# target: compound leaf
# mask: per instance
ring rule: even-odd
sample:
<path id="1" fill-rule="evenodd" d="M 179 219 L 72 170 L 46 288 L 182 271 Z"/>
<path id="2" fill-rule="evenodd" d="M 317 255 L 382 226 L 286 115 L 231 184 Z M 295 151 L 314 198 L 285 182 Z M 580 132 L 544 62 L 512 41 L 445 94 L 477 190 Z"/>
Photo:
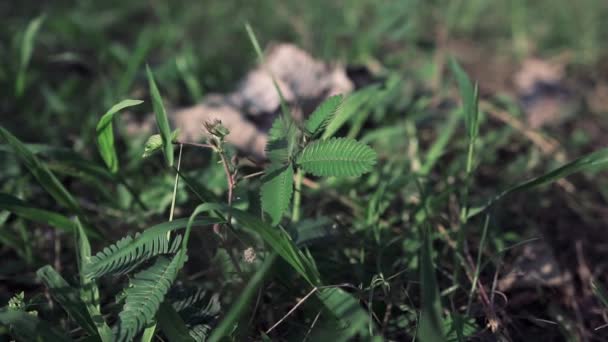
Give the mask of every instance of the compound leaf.
<path id="1" fill-rule="evenodd" d="M 183 265 L 185 259 L 181 257 L 181 252 L 170 258 L 163 256 L 158 257 L 152 266 L 136 274 L 132 279 L 129 286 L 125 291 L 125 305 L 119 315 L 119 320 L 116 332 L 116 341 L 132 341 L 135 336 L 149 323 L 153 320 L 158 310 L 166 295 L 176 278 L 179 271 Z"/>
<path id="2" fill-rule="evenodd" d="M 371 167 L 376 163 L 377 156 L 374 150 L 367 145 L 352 139 L 346 138 L 334 138 L 327 140 L 322 140 L 314 141 L 303 149 L 297 160 L 297 164 L 307 172 L 311 173 L 318 176 L 357 176 L 370 171 Z"/>
<path id="3" fill-rule="evenodd" d="M 313 136 L 319 133 L 319 131 L 323 129 L 334 114 L 339 108 L 341 104 L 343 99 L 343 95 L 336 95 L 328 98 L 320 104 L 317 108 L 309 117 L 305 123 L 305 129 Z"/>
<path id="4" fill-rule="evenodd" d="M 294 175 L 292 166 L 290 164 L 285 166 L 272 169 L 269 170 L 267 175 L 263 179 L 263 184 L 261 188 L 261 197 L 262 207 L 265 213 L 269 215 L 273 226 L 279 223 L 283 213 L 289 206 L 293 192 L 293 175 Z"/>
<path id="5" fill-rule="evenodd" d="M 97 278 L 107 274 L 121 274 L 132 270 L 146 261 L 158 255 L 175 253 L 180 248 L 181 236 L 180 234 L 170 241 L 167 237 L 167 232 L 184 228 L 188 225 L 188 219 L 178 219 L 173 221 L 157 225 L 146 230 L 134 237 L 127 236 L 115 243 L 105 248 L 95 255 L 90 257 L 90 261 L 84 265 L 84 275 L 89 278 Z M 220 222 L 220 220 L 209 218 L 204 218 L 195 221 L 191 224 L 197 226 L 208 225 Z"/>
<path id="6" fill-rule="evenodd" d="M 286 120 L 285 115 L 280 115 L 273 121 L 273 125 L 269 131 L 268 140 L 266 147 L 266 154 L 271 163 L 276 164 L 286 164 L 291 158 L 296 145 L 297 131 L 295 124 L 290 120 Z"/>

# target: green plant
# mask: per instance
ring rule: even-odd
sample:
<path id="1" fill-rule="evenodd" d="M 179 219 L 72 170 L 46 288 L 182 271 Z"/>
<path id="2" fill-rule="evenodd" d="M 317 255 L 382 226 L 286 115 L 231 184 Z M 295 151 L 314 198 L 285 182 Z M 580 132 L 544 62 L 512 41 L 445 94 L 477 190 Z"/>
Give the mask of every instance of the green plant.
<path id="1" fill-rule="evenodd" d="M 510 70 L 509 56 L 546 58 L 567 50 L 588 67 L 602 54 L 604 29 L 598 20 L 608 9 L 601 0 L 588 0 L 580 7 L 561 1 L 453 1 L 448 5 L 418 0 L 390 3 L 362 0 L 345 7 L 333 1 L 245 3 L 231 0 L 196 4 L 180 0 L 171 3 L 134 0 L 127 3 L 81 2 L 77 5 L 51 4 L 39 15 L 39 7 L 24 1 L 5 18 L 0 47 L 0 88 L 9 90 L 0 105 L 0 243 L 2 299 L 9 304 L 0 310 L 0 341 L 8 332 L 17 340 L 227 340 L 377 340 L 464 341 L 489 336 L 496 339 L 579 339 L 603 333 L 606 295 L 598 256 L 585 240 L 595 224 L 604 224 L 602 206 L 608 198 L 605 178 L 595 172 L 608 166 L 606 149 L 596 151 L 598 138 L 586 130 L 587 108 L 557 125 L 530 132 L 496 119 L 501 110 L 510 119 L 524 122 L 525 108 L 519 108 L 520 99 L 494 94 L 483 77 L 480 90 L 455 59 L 444 64 L 447 47 L 478 75 L 487 70 L 475 60 L 501 54 L 495 76 L 503 82 L 502 61 Z M 243 158 L 225 141 L 228 130 L 219 122 L 200 123 L 211 137 L 205 143 L 181 141 L 167 119 L 163 105 L 189 106 L 209 93 L 226 92 L 250 67 L 253 58 L 240 23 L 254 21 L 260 36 L 295 42 L 317 58 L 343 62 L 363 86 L 347 96 L 330 96 L 304 121 L 293 121 L 289 105 L 282 100 L 280 117 L 273 123 L 264 163 Z M 520 250 L 540 232 L 557 236 L 576 233 L 585 247 L 575 262 L 592 266 L 593 286 L 583 282 L 572 298 L 580 313 L 553 300 L 554 289 L 537 288 L 531 296 L 533 308 L 560 325 L 529 324 L 529 316 L 506 304 L 495 287 Z M 529 133 L 556 138 L 568 156 L 584 155 L 568 163 L 537 148 Z M 142 136 L 127 135 L 134 118 L 154 107 L 157 134 Z M 429 77 L 442 75 L 445 64 L 456 82 L 434 82 L 429 90 Z M 565 75 L 597 77 L 568 62 Z M 599 79 L 582 87 L 586 104 L 596 95 L 586 88 L 602 84 Z M 583 138 L 576 144 L 567 144 L 572 126 Z M 252 30 L 247 28 L 257 56 L 264 57 Z M 121 98 L 140 98 L 143 91 L 152 95 L 147 104 Z M 606 121 L 596 114 L 591 121 L 602 128 Z M 358 64 L 365 65 L 372 75 L 359 75 Z M 592 228 L 563 231 L 559 226 Z M 568 192 L 546 185 L 556 182 Z M 461 106 L 453 88 L 459 87 Z M 589 300 L 590 288 L 598 300 Z"/>
<path id="2" fill-rule="evenodd" d="M 208 203 L 198 206 L 189 219 L 172 220 L 173 208 L 169 222 L 149 228 L 134 236 L 128 236 L 92 255 L 84 225 L 56 216 L 56 225 L 78 234 L 79 283 L 74 288 L 51 266 L 42 267 L 37 273 L 54 298 L 83 330 L 83 336 L 100 341 L 129 341 L 140 335 L 143 340 L 150 340 L 154 335 L 154 328 L 159 317 L 172 320 L 159 325 L 170 340 L 197 339 L 195 331 L 184 330 L 174 331 L 172 327 L 186 327 L 167 296 L 187 258 L 187 248 L 191 230 L 195 226 L 210 225 L 225 226 L 236 234 L 233 218 L 251 234 L 259 234 L 273 252 L 281 257 L 315 289 L 322 285 L 312 258 L 297 248 L 281 227 L 277 227 L 292 198 L 295 172 L 296 200 L 294 204 L 294 222 L 298 221 L 302 175 L 306 172 L 321 176 L 357 176 L 369 171 L 376 161 L 376 154 L 371 148 L 352 139 L 338 138 L 318 139 L 339 108 L 342 96 L 328 98 L 303 124 L 297 124 L 287 112 L 276 119 L 271 130 L 267 149 L 270 164 L 264 171 L 260 193 L 263 212 L 260 217 L 232 207 L 234 191 L 240 176 L 233 158 L 229 157 L 223 138 L 230 133 L 220 122 L 204 123 L 211 140 L 201 147 L 213 149 L 220 157 L 228 184 L 228 204 Z M 43 186 L 69 208 L 78 213 L 78 206 L 53 175 L 11 134 L 2 129 L 3 138 L 11 144 Z M 162 150 L 168 167 L 173 166 L 173 144 L 186 144 L 175 140 L 175 134 L 170 132 L 164 108 L 152 74 L 148 68 L 148 75 L 160 136 L 149 138 L 144 155 L 148 157 L 158 150 Z M 129 284 L 123 291 L 118 303 L 125 303 L 118 313 L 116 322 L 111 328 L 100 312 L 100 299 L 96 281 L 103 277 L 115 277 L 125 274 L 130 276 Z M 140 101 L 126 100 L 113 107 L 100 120 L 97 128 L 99 151 L 111 172 L 118 172 L 118 160 L 114 147 L 111 119 L 121 109 L 142 103 Z M 15 336 L 28 336 L 28 324 L 39 324 L 32 315 L 29 323 L 20 324 L 29 317 L 17 314 L 23 310 L 14 305 L 3 310 L 2 322 L 14 328 Z M 32 219 L 44 219 L 54 214 L 22 209 L 18 199 L 11 200 L 6 194 L 5 207 Z M 233 315 L 228 315 L 220 327 L 229 327 L 213 331 L 212 340 L 230 332 L 232 326 L 240 316 L 240 309 Z M 330 310 L 336 298 L 349 298 L 342 290 L 329 291 L 318 289 Z M 261 270 L 268 271 L 274 257 L 266 256 L 267 261 Z M 37 337 L 54 334 L 54 330 L 42 329 Z M 215 213 L 217 218 L 208 217 L 198 218 L 201 212 Z M 190 187 L 197 187 L 185 176 L 184 180 Z M 254 292 L 260 281 L 253 281 L 251 286 Z M 189 337 L 180 336 L 180 332 L 188 332 Z M 181 175 L 178 162 L 176 178 Z M 252 291 L 243 293 L 247 297 L 251 297 Z M 186 227 L 183 235 L 177 232 Z M 243 298 L 237 303 L 245 303 Z M 233 259 L 237 268 L 239 263 Z"/>

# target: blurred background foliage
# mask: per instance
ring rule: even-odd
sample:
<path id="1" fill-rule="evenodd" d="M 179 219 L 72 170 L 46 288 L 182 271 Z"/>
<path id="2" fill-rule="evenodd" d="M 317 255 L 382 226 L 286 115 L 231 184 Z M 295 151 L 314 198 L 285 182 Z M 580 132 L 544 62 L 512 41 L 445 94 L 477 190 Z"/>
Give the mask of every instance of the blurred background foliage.
<path id="1" fill-rule="evenodd" d="M 293 41 L 317 57 L 353 64 L 368 64 L 378 59 L 386 66 L 405 69 L 421 54 L 429 58 L 440 44 L 463 39 L 499 54 L 522 58 L 528 55 L 554 55 L 566 51 L 573 54 L 577 63 L 592 64 L 598 60 L 607 43 L 608 26 L 601 18 L 608 16 L 608 5 L 602 0 L 567 1 L 563 0 L 463 0 L 441 1 L 411 0 L 378 2 L 373 0 L 331 1 L 147 1 L 57 1 L 47 2 L 7 1 L 0 4 L 3 28 L 0 32 L 0 86 L 4 95 L 0 107 L 2 123 L 37 141 L 64 141 L 94 125 L 97 116 L 87 115 L 141 90 L 144 79 L 142 65 L 147 62 L 154 66 L 165 89 L 164 95 L 177 105 L 193 104 L 207 91 L 228 90 L 256 61 L 243 27 L 245 22 L 250 22 L 262 41 Z M 27 68 L 24 93 L 16 98 L 14 81 L 19 70 L 21 47 L 28 22 L 43 14 L 44 19 L 34 40 L 32 57 Z M 62 130 L 43 129 L 48 121 Z"/>

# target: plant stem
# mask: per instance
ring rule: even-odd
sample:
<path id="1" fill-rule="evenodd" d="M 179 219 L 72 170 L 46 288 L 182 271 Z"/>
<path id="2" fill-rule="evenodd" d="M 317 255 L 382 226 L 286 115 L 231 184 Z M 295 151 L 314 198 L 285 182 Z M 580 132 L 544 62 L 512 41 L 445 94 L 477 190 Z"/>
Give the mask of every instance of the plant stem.
<path id="1" fill-rule="evenodd" d="M 458 235 L 458 249 L 461 250 L 464 246 L 464 240 L 466 236 L 466 226 L 468 222 L 468 217 L 469 207 L 468 203 L 469 191 L 471 180 L 472 172 L 474 161 L 474 146 L 476 141 L 476 137 L 472 137 L 469 142 L 468 147 L 466 168 L 465 170 L 466 174 L 465 177 L 465 185 L 463 195 L 462 206 L 460 214 L 460 225 Z"/>
<path id="2" fill-rule="evenodd" d="M 177 170 L 175 178 L 172 200 L 169 218 L 169 222 L 173 221 L 176 200 L 177 190 L 179 182 L 179 169 L 180 171 L 183 144 L 180 143 L 179 153 L 178 157 Z M 157 324 L 155 320 L 150 325 L 146 327 L 143 333 L 140 342 L 150 342 L 154 336 Z M 166 236 L 168 241 L 171 236 L 171 231 L 168 231 Z M 183 254 L 179 256 L 176 257 L 183 257 Z M 181 251 L 178 253 L 183 253 L 185 252 Z"/>
<path id="3" fill-rule="evenodd" d="M 231 207 L 233 198 L 233 192 L 235 185 L 235 178 L 233 174 L 230 169 L 230 164 L 222 150 L 218 150 L 227 180 L 228 192 L 227 198 L 228 206 Z M 230 222 L 230 218 L 231 216 L 230 211 L 227 216 L 227 221 Z"/>
<path id="4" fill-rule="evenodd" d="M 180 146 L 178 158 L 177 172 L 175 178 L 171 207 L 169 221 L 172 221 L 174 216 L 174 212 L 176 200 L 176 195 L 179 182 L 179 173 L 181 164 L 181 160 L 183 144 L 180 144 Z"/>
<path id="5" fill-rule="evenodd" d="M 231 214 L 230 210 L 232 206 L 233 196 L 234 189 L 236 184 L 235 179 L 235 174 L 231 170 L 230 163 L 225 154 L 221 146 L 219 148 L 215 147 L 214 148 L 218 153 L 220 157 L 227 180 L 228 190 L 227 200 L 229 208 L 230 208 L 226 216 L 226 223 L 229 227 L 231 224 Z M 226 250 L 234 267 L 241 276 L 243 276 L 243 273 L 237 259 L 233 253 L 232 249 L 228 245 L 226 237 L 225 238 L 221 232 L 221 239 L 223 246 Z"/>
<path id="6" fill-rule="evenodd" d="M 301 191 L 302 187 L 303 173 L 300 168 L 297 168 L 295 179 L 295 184 L 294 197 L 292 217 L 292 222 L 298 222 L 300 218 L 301 214 L 300 208 L 301 204 Z"/>
<path id="7" fill-rule="evenodd" d="M 180 146 L 178 158 L 177 170 L 175 178 L 173 193 L 170 212 L 169 221 L 169 222 L 173 221 L 175 207 L 177 190 L 179 181 L 179 174 L 181 163 L 182 150 L 183 146 L 181 143 Z M 167 239 L 169 239 L 171 235 L 171 231 L 167 231 Z"/>
<path id="8" fill-rule="evenodd" d="M 474 273 L 471 288 L 469 293 L 469 297 L 467 305 L 466 315 L 468 316 L 470 312 L 471 307 L 474 293 L 479 279 L 481 264 L 482 254 L 485 246 L 489 223 L 489 219 L 490 217 L 487 213 L 484 224 L 478 252 Z"/>
<path id="9" fill-rule="evenodd" d="M 214 149 L 215 147 L 209 144 L 196 143 L 190 142 L 174 141 L 173 144 L 185 145 L 190 146 L 202 148 L 205 148 Z"/>
<path id="10" fill-rule="evenodd" d="M 261 171 L 257 172 L 241 177 L 240 180 L 248 179 L 263 175 L 264 175 L 266 171 Z"/>

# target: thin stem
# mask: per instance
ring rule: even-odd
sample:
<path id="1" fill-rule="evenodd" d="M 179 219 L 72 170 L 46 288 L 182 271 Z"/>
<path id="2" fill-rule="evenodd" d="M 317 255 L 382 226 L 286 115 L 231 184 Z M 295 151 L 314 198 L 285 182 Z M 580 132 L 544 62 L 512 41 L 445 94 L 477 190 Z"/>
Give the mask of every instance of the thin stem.
<path id="1" fill-rule="evenodd" d="M 179 180 L 179 172 L 181 164 L 181 161 L 183 146 L 180 142 L 180 147 L 178 157 L 177 170 L 175 178 L 172 200 L 170 212 L 169 217 L 169 222 L 173 221 L 176 199 L 177 191 Z M 143 333 L 140 342 L 147 342 L 151 341 L 155 334 L 156 326 L 158 325 L 154 322 L 146 327 Z M 183 258 L 185 253 L 185 248 L 182 248 L 176 257 Z M 168 231 L 166 236 L 168 241 L 171 236 L 171 231 Z"/>
<path id="2" fill-rule="evenodd" d="M 228 195 L 227 199 L 229 210 L 226 215 L 226 219 L 227 225 L 231 226 L 231 213 L 230 211 L 232 206 L 233 196 L 234 189 L 236 184 L 235 180 L 236 172 L 234 174 L 231 170 L 230 163 L 221 147 L 212 147 L 217 151 L 220 156 L 224 171 L 226 176 L 228 188 Z M 233 253 L 232 249 L 228 246 L 226 238 L 222 233 L 221 237 L 222 243 L 228 254 L 232 263 L 239 274 L 243 277 L 243 273 L 237 259 Z"/>
<path id="3" fill-rule="evenodd" d="M 459 227 L 457 239 L 457 250 L 462 253 L 466 254 L 465 246 L 466 232 L 466 228 L 468 223 L 469 203 L 468 205 L 469 197 L 469 190 L 471 183 L 472 173 L 474 162 L 474 148 L 476 140 L 476 136 L 472 136 L 469 141 L 467 155 L 467 161 L 465 171 L 465 183 L 462 200 L 462 206 L 460 214 L 459 223 Z M 456 270 L 456 275 L 458 275 L 458 270 Z"/>
<path id="4" fill-rule="evenodd" d="M 179 174 L 181 163 L 182 152 L 183 144 L 180 144 L 178 159 L 177 172 L 175 178 L 171 207 L 169 221 L 173 221 L 175 205 L 176 201 L 176 195 L 179 182 Z"/>
<path id="5" fill-rule="evenodd" d="M 469 189 L 471 181 L 471 178 L 474 161 L 474 147 L 476 139 L 472 138 L 468 145 L 467 160 L 465 172 L 466 172 L 465 181 L 465 187 L 463 197 L 463 206 L 461 210 L 460 220 L 461 224 L 461 230 L 468 220 L 468 208 L 469 210 L 468 201 Z"/>
<path id="6" fill-rule="evenodd" d="M 474 293 L 479 279 L 481 264 L 482 254 L 484 249 L 487 236 L 488 229 L 489 223 L 489 217 L 490 217 L 487 213 L 484 224 L 478 252 L 477 257 L 474 273 L 473 280 L 471 286 L 467 307 L 466 315 L 468 316 L 470 312 L 471 307 Z"/>
<path id="7" fill-rule="evenodd" d="M 230 208 L 232 205 L 233 196 L 233 192 L 235 185 L 235 178 L 233 174 L 230 169 L 230 164 L 222 150 L 218 150 L 224 170 L 226 176 L 228 188 L 228 194 L 227 201 Z M 227 221 L 230 222 L 230 211 L 227 216 Z"/>
<path id="8" fill-rule="evenodd" d="M 240 178 L 240 180 L 248 179 L 263 175 L 265 174 L 265 171 L 258 171 L 260 172 L 251 173 L 253 174 L 246 175 Z"/>
<path id="9" fill-rule="evenodd" d="M 295 181 L 294 199 L 293 206 L 292 218 L 292 222 L 297 222 L 300 220 L 301 212 L 300 208 L 301 206 L 301 191 L 302 187 L 303 173 L 299 167 L 296 172 Z"/>
<path id="10" fill-rule="evenodd" d="M 273 330 L 279 325 L 290 315 L 300 306 L 313 294 L 317 292 L 318 288 L 316 287 L 315 287 L 301 299 L 278 321 L 264 333 L 268 334 Z"/>
<path id="11" fill-rule="evenodd" d="M 312 330 L 316 324 L 320 316 L 323 311 L 324 310 L 322 310 L 318 312 L 310 326 L 305 336 L 304 337 L 303 342 L 305 342 L 307 341 L 310 334 Z"/>
<path id="12" fill-rule="evenodd" d="M 206 144 L 190 142 L 174 141 L 173 144 L 183 145 L 196 147 L 203 148 L 215 149 L 214 145 Z"/>

